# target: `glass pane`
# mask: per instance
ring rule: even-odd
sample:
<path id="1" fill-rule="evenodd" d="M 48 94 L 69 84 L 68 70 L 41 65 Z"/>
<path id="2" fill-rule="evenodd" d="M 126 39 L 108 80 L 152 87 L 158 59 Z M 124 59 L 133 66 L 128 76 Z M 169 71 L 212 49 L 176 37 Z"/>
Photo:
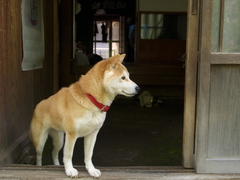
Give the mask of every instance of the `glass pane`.
<path id="1" fill-rule="evenodd" d="M 225 2 L 224 11 L 224 23 L 223 40 L 223 44 L 222 51 L 225 52 L 240 52 L 240 1 L 238 0 L 230 0 L 232 1 L 226 0 L 228 1 L 223 1 Z"/>
<path id="2" fill-rule="evenodd" d="M 101 37 L 102 39 L 100 28 L 101 30 L 101 23 L 99 22 L 95 22 L 94 27 L 94 28 L 93 32 L 94 31 L 95 40 L 101 40 Z"/>
<path id="3" fill-rule="evenodd" d="M 186 38 L 187 17 L 185 14 L 141 14 L 141 39 L 174 39 L 185 40 Z"/>
<path id="4" fill-rule="evenodd" d="M 212 42 L 211 46 L 212 52 L 216 52 L 219 51 L 219 38 L 220 30 L 219 32 L 220 28 L 220 10 L 221 8 L 220 3 L 221 5 L 220 0 L 213 0 L 213 10 L 212 14 L 213 12 L 212 19 Z"/>
<path id="5" fill-rule="evenodd" d="M 115 41 L 119 41 L 119 22 L 115 21 L 113 22 L 112 23 L 112 40 Z"/>
<path id="6" fill-rule="evenodd" d="M 119 36 L 120 30 L 120 25 L 119 21 L 111 21 L 105 20 L 107 21 L 98 21 L 94 22 L 94 26 L 93 48 L 93 53 L 99 55 L 104 59 L 106 59 L 110 57 L 119 53 L 119 44 L 120 34 Z"/>
<path id="7" fill-rule="evenodd" d="M 212 42 L 211 46 L 212 52 L 240 52 L 240 18 L 239 20 L 240 12 L 240 1 L 238 0 L 224 1 L 226 0 L 213 0 L 213 4 L 212 25 Z"/>
<path id="8" fill-rule="evenodd" d="M 106 22 L 98 21 L 96 21 L 94 25 L 94 35 L 96 39 L 93 39 L 97 41 L 107 42 L 109 39 L 109 30 L 108 26 L 109 27 Z"/>
<path id="9" fill-rule="evenodd" d="M 93 49 L 94 53 L 99 55 L 104 59 L 110 58 L 109 57 L 109 43 L 104 43 L 96 42 L 96 47 L 94 42 L 93 44 Z"/>
<path id="10" fill-rule="evenodd" d="M 111 56 L 113 56 L 119 54 L 119 43 L 112 43 L 112 49 Z"/>
<path id="11" fill-rule="evenodd" d="M 141 39 L 158 39 L 160 35 L 163 25 L 163 15 L 161 14 L 142 14 L 141 17 Z"/>

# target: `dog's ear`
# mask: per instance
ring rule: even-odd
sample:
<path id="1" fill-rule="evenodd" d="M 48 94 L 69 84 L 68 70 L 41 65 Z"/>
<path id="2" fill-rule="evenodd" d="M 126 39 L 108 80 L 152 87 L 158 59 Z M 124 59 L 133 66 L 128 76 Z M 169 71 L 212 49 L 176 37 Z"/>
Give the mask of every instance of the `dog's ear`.
<path id="1" fill-rule="evenodd" d="M 118 59 L 119 62 L 122 63 L 126 55 L 127 54 L 121 54 L 119 58 Z"/>
<path id="2" fill-rule="evenodd" d="M 124 54 L 122 54 L 116 58 L 113 62 L 111 66 L 114 68 L 116 67 L 117 63 L 122 63 L 126 55 Z"/>
<path id="3" fill-rule="evenodd" d="M 109 57 L 109 62 L 110 62 L 106 68 L 106 70 L 112 71 L 111 70 L 116 68 L 120 62 L 120 65 L 123 61 L 126 55 L 124 54 L 119 55 L 121 54 L 119 54 L 114 56 L 110 58 Z"/>

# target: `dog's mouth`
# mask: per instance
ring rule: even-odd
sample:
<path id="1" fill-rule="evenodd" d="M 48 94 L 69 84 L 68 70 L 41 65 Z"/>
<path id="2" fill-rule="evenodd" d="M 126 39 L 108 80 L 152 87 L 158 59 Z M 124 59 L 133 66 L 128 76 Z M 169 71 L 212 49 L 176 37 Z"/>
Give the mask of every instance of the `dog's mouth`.
<path id="1" fill-rule="evenodd" d="M 133 96 L 137 94 L 138 93 L 128 93 L 123 90 L 122 89 L 122 93 L 127 96 Z"/>

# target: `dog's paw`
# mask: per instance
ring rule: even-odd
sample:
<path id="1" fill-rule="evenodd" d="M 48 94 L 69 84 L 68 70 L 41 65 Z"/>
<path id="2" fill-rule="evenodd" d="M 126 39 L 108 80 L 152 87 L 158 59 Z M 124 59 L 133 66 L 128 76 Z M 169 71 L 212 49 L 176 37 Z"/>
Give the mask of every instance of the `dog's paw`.
<path id="1" fill-rule="evenodd" d="M 87 170 L 90 175 L 91 176 L 95 178 L 97 178 L 101 176 L 101 171 L 95 168 L 88 168 Z"/>
<path id="2" fill-rule="evenodd" d="M 78 171 L 77 170 L 73 168 L 70 168 L 65 170 L 67 176 L 74 177 L 78 177 Z"/>

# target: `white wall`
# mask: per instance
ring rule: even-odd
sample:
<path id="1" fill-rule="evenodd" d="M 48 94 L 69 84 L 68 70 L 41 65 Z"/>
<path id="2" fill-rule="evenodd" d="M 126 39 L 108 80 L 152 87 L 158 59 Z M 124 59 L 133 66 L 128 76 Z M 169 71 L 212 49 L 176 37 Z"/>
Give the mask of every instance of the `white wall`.
<path id="1" fill-rule="evenodd" d="M 137 11 L 161 11 L 178 12 L 187 12 L 187 10 L 188 0 L 137 0 Z"/>

